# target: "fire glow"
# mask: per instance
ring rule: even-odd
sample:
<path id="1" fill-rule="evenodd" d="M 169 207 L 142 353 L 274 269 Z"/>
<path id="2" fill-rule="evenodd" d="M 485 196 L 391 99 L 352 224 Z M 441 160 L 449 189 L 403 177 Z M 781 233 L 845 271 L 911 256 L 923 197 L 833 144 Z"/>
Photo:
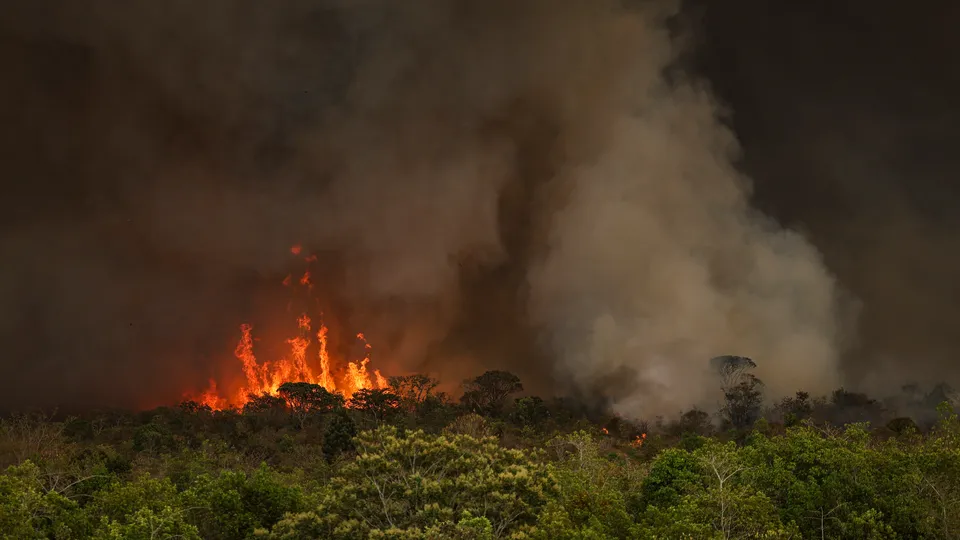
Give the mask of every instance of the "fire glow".
<path id="1" fill-rule="evenodd" d="M 208 389 L 195 400 L 216 410 L 243 406 L 251 397 L 265 394 L 276 395 L 280 386 L 287 382 L 305 382 L 319 385 L 330 392 L 341 393 L 347 400 L 360 389 L 382 389 L 388 387 L 388 383 L 378 370 L 369 368 L 372 347 L 361 332 L 356 335 L 356 339 L 363 344 L 364 356 L 361 360 L 345 362 L 345 369 L 337 371 L 328 348 L 329 328 L 320 321 L 314 327 L 314 321 L 304 312 L 296 318 L 298 334 L 286 340 L 289 350 L 288 355 L 274 361 L 258 362 L 254 349 L 254 327 L 245 323 L 240 326 L 241 335 L 233 354 L 239 362 L 245 379 L 243 386 L 234 392 L 221 393 L 215 380 L 211 380 Z M 298 280 L 288 275 L 282 282 L 284 286 L 290 287 L 297 283 L 308 291 L 312 291 L 311 275 L 308 269 Z M 299 256 L 302 248 L 294 245 L 290 250 L 292 254 Z M 317 261 L 315 255 L 304 258 L 309 263 Z M 310 356 L 309 351 L 315 343 L 315 353 Z"/>

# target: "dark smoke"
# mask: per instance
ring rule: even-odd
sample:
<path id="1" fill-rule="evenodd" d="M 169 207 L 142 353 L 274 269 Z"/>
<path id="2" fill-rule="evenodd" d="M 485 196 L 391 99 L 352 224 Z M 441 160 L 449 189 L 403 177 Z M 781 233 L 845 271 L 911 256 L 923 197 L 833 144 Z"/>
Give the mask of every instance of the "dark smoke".
<path id="1" fill-rule="evenodd" d="M 320 253 L 327 277 L 323 290 L 345 332 L 365 330 L 385 371 L 430 371 L 453 383 L 485 369 L 511 369 L 534 391 L 606 392 L 627 415 L 667 412 L 714 397 L 706 359 L 724 353 L 750 355 L 773 392 L 825 391 L 836 385 L 844 329 L 831 270 L 866 300 L 864 328 L 895 335 L 886 312 L 911 293 L 879 294 L 885 282 L 903 287 L 905 263 L 896 247 L 846 254 L 853 237 L 878 230 L 864 214 L 849 229 L 792 194 L 800 187 L 813 194 L 827 171 L 869 166 L 852 174 L 868 185 L 871 171 L 897 177 L 906 174 L 859 159 L 880 148 L 868 139 L 847 156 L 844 144 L 820 141 L 833 109 L 769 124 L 794 91 L 785 84 L 742 114 L 743 89 L 768 84 L 762 52 L 755 68 L 721 69 L 728 57 L 703 51 L 741 34 L 717 6 L 692 23 L 695 51 L 667 30 L 678 11 L 662 2 L 562 1 L 347 0 L 110 2 L 25 1 L 0 13 L 0 54 L 7 69 L 0 91 L 6 194 L 0 201 L 2 272 L 0 407 L 136 405 L 174 401 L 227 365 L 239 322 L 264 313 L 274 285 L 286 274 L 292 243 Z M 930 255 L 943 244 L 931 233 L 915 244 L 909 224 L 931 224 L 889 205 L 894 219 L 882 236 Z M 828 271 L 814 246 L 751 209 L 749 181 L 733 166 L 742 156 L 765 208 L 810 232 L 824 251 Z M 747 147 L 743 155 L 707 82 L 675 68 L 696 60 L 734 112 L 733 121 Z M 777 156 L 817 139 L 821 152 L 807 171 Z M 923 336 L 918 299 L 903 340 L 917 345 Z M 851 356 L 845 371 L 861 374 L 864 360 Z M 870 200 L 896 201 L 892 188 Z M 755 49 L 749 32 L 738 46 Z M 757 11 L 742 1 L 733 10 Z M 865 119 L 866 107 L 848 114 Z"/>

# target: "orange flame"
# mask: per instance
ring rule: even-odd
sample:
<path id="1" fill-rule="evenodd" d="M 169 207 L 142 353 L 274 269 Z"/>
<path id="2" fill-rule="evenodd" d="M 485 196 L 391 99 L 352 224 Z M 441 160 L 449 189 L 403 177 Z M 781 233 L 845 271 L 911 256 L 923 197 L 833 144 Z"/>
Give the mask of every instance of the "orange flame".
<path id="1" fill-rule="evenodd" d="M 245 383 L 240 389 L 225 395 L 221 393 L 215 380 L 211 380 L 208 389 L 194 399 L 216 410 L 221 410 L 231 406 L 243 406 L 251 395 L 275 394 L 284 382 L 306 382 L 319 385 L 331 392 L 340 391 L 347 400 L 357 391 L 363 389 L 384 389 L 388 387 L 388 381 L 378 370 L 374 370 L 372 379 L 369 367 L 372 347 L 361 332 L 355 337 L 364 344 L 364 356 L 360 361 L 346 363 L 341 384 L 336 381 L 333 364 L 328 347 L 329 328 L 320 321 L 315 334 L 311 334 L 313 322 L 305 312 L 297 318 L 297 335 L 286 340 L 290 348 L 289 358 L 281 358 L 273 362 L 258 362 L 254 349 L 253 326 L 245 323 L 240 326 L 241 336 L 233 354 L 240 361 Z M 311 337 L 316 337 L 316 360 L 319 365 L 313 367 L 309 357 L 310 348 L 313 344 Z M 299 281 L 308 291 L 312 289 L 308 270 Z M 293 246 L 290 252 L 298 256 L 301 250 L 300 246 Z M 290 275 L 282 283 L 288 287 L 292 280 Z M 316 260 L 315 256 L 309 256 L 307 260 Z"/>
<path id="2" fill-rule="evenodd" d="M 306 362 L 306 353 L 311 341 L 304 335 L 310 331 L 310 319 L 306 314 L 302 314 L 298 321 L 298 326 L 301 332 L 301 336 L 286 340 L 292 347 L 293 367 L 292 365 L 296 377 L 310 377 L 310 370 Z"/>
<path id="3" fill-rule="evenodd" d="M 217 385 L 215 380 L 211 379 L 209 382 L 209 389 L 203 393 L 197 401 L 202 404 L 209 406 L 210 408 L 219 410 L 225 408 L 229 405 L 226 400 L 220 397 L 217 393 Z"/>
<path id="4" fill-rule="evenodd" d="M 241 339 L 235 350 L 235 356 L 240 359 L 243 365 L 243 370 L 247 380 L 248 388 L 256 388 L 259 384 L 259 369 L 253 350 L 252 326 L 248 324 L 241 324 Z M 215 392 L 215 386 L 212 390 Z"/>
<path id="5" fill-rule="evenodd" d="M 364 343 L 365 357 L 358 362 L 349 362 L 347 368 L 347 376 L 345 381 L 346 389 L 352 394 L 361 389 L 371 389 L 375 388 L 367 368 L 370 361 L 370 357 L 371 345 L 367 342 L 363 333 L 358 333 L 356 338 Z"/>
<path id="6" fill-rule="evenodd" d="M 385 389 L 389 387 L 389 383 L 387 379 L 382 376 L 381 372 L 376 368 L 374 371 L 375 380 L 377 388 Z"/>
<path id="7" fill-rule="evenodd" d="M 647 433 L 643 433 L 639 436 L 635 437 L 634 441 L 632 442 L 632 446 L 636 448 L 640 448 L 644 444 L 646 437 L 647 439 Z"/>
<path id="8" fill-rule="evenodd" d="M 326 326 L 321 326 L 317 334 L 317 338 L 319 349 L 319 356 L 321 372 L 318 383 L 331 393 L 337 390 L 330 370 L 330 360 L 327 348 L 327 336 L 328 330 Z"/>

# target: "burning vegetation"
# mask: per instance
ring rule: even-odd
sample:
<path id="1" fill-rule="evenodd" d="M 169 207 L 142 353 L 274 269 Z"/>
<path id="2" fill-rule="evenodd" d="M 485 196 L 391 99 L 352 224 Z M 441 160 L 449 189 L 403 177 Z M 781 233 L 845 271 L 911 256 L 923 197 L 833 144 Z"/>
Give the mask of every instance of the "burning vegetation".
<path id="1" fill-rule="evenodd" d="M 322 316 L 315 322 L 307 313 L 303 312 L 296 317 L 297 334 L 287 339 L 289 353 L 271 361 L 258 360 L 255 345 L 254 327 L 246 322 L 240 325 L 241 335 L 234 352 L 244 377 L 244 385 L 234 390 L 226 390 L 219 387 L 215 379 L 211 379 L 209 386 L 201 395 L 194 398 L 197 402 L 217 411 L 234 407 L 241 408 L 253 399 L 262 396 L 277 396 L 280 388 L 286 383 L 306 383 L 320 386 L 328 392 L 339 394 L 348 401 L 358 390 L 387 389 L 388 382 L 378 369 L 369 369 L 371 348 L 363 333 L 356 334 L 356 339 L 362 344 L 364 353 L 362 358 L 352 361 L 348 359 L 333 360 L 329 346 L 329 328 L 323 323 Z M 292 273 L 281 282 L 286 288 L 298 288 L 309 297 L 314 289 L 310 270 L 306 269 L 297 280 Z M 302 246 L 296 245 L 289 249 L 294 256 L 301 256 Z M 317 261 L 316 255 L 302 257 L 308 265 Z M 287 312 L 293 312 L 293 302 L 287 305 Z"/>

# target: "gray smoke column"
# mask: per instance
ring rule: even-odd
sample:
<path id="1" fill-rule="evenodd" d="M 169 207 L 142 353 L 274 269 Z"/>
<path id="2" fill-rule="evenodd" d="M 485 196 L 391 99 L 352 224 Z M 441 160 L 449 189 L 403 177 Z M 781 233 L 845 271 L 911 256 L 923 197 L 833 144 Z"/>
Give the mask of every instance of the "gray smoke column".
<path id="1" fill-rule="evenodd" d="M 642 12 L 617 14 L 601 32 L 618 61 L 609 65 L 611 72 L 620 74 L 618 91 L 586 109 L 603 111 L 603 146 L 591 159 L 565 166 L 559 180 L 567 186 L 566 201 L 555 210 L 543 260 L 530 270 L 532 316 L 545 328 L 562 372 L 584 391 L 604 392 L 604 385 L 616 388 L 614 407 L 625 415 L 672 414 L 691 404 L 705 404 L 716 397 L 717 383 L 705 360 L 716 354 L 745 354 L 758 360 L 758 373 L 774 396 L 803 388 L 824 392 L 838 383 L 840 325 L 835 285 L 815 248 L 797 233 L 782 229 L 749 207 L 749 183 L 731 165 L 739 154 L 734 135 L 720 122 L 718 107 L 704 87 L 681 77 L 665 79 L 672 44 L 656 18 Z M 610 62 L 610 56 L 601 56 L 591 64 Z M 575 127 L 595 129 L 596 124 L 580 124 Z M 589 129 L 576 135 L 595 136 Z"/>
<path id="2" fill-rule="evenodd" d="M 680 76 L 666 77 L 680 50 L 665 28 L 673 10 L 661 3 L 639 3 L 624 8 L 619 2 L 530 0 L 523 2 L 487 2 L 482 8 L 468 3 L 420 2 L 417 9 L 377 3 L 377 14 L 391 23 L 355 84 L 358 107 L 348 118 L 348 148 L 376 141 L 376 154 L 347 152 L 360 158 L 334 188 L 338 201 L 367 200 L 371 210 L 351 219 L 335 215 L 334 236 L 358 236 L 372 274 L 353 290 L 380 295 L 447 297 L 454 295 L 457 273 L 449 262 L 450 254 L 469 255 L 489 265 L 504 257 L 527 268 L 529 316 L 556 364 L 555 376 L 582 391 L 613 394 L 618 411 L 633 415 L 667 413 L 715 398 L 717 383 L 707 371 L 707 360 L 718 354 L 746 354 L 759 361 L 758 373 L 773 394 L 831 389 L 838 383 L 838 328 L 834 283 L 816 250 L 798 234 L 781 229 L 749 207 L 749 184 L 732 166 L 738 151 L 734 135 L 720 122 L 719 109 L 704 86 Z M 532 191 L 524 208 L 526 244 L 517 252 L 509 252 L 516 230 L 505 230 L 500 199 L 518 182 Z M 610 379 L 620 379 L 617 389 L 602 387 Z"/>

